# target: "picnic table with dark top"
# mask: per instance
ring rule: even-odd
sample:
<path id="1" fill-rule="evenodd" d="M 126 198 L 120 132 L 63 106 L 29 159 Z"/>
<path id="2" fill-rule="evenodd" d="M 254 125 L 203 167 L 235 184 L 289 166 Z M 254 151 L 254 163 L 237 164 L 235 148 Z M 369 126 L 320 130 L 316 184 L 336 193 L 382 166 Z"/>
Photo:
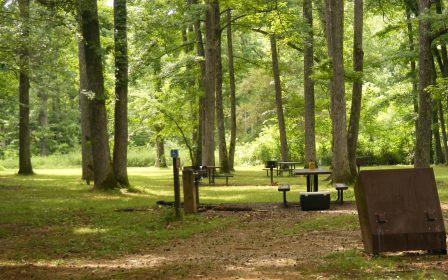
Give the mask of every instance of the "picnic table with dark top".
<path id="1" fill-rule="evenodd" d="M 289 176 L 290 175 L 293 175 L 293 170 L 295 170 L 297 164 L 300 164 L 300 162 L 296 162 L 292 161 L 291 162 L 285 161 L 279 161 L 278 164 L 277 175 L 278 173 L 282 174 L 283 171 L 288 171 Z"/>
<path id="2" fill-rule="evenodd" d="M 332 172 L 331 171 L 318 168 L 314 169 L 297 169 L 293 170 L 293 174 L 296 175 L 301 175 L 306 176 L 307 189 L 307 193 L 312 191 L 317 192 L 318 190 L 318 175 L 321 174 L 332 174 Z M 311 188 L 311 176 L 313 176 L 313 188 Z"/>

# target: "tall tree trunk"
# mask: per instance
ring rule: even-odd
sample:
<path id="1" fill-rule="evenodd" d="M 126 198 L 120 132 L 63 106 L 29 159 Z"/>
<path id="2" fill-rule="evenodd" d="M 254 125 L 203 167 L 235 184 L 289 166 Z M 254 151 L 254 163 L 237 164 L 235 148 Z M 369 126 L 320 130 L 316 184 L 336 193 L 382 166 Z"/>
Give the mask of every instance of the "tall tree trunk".
<path id="1" fill-rule="evenodd" d="M 418 81 L 416 67 L 416 62 L 414 58 L 412 58 L 410 62 L 410 67 L 412 82 L 412 89 L 413 105 L 415 117 L 416 116 L 418 115 Z M 411 18 L 411 11 L 407 5 L 406 7 L 407 29 L 408 37 L 409 49 L 412 54 L 415 50 L 415 44 L 414 39 L 413 28 Z M 416 134 L 418 130 L 417 125 L 418 127 L 418 119 L 416 118 L 415 121 L 415 132 Z"/>
<path id="2" fill-rule="evenodd" d="M 107 116 L 105 103 L 106 99 L 104 91 L 104 81 L 101 54 L 97 0 L 79 0 L 80 10 L 81 27 L 83 38 L 85 55 L 87 79 L 87 90 L 93 97 L 90 101 L 90 120 L 93 163 L 94 185 L 94 189 L 101 190 L 113 189 L 117 187 L 117 182 L 113 170 L 110 154 L 107 127 Z"/>
<path id="3" fill-rule="evenodd" d="M 343 49 L 343 28 L 344 6 L 342 0 L 326 0 L 326 17 L 327 41 L 328 53 L 331 60 L 332 72 L 330 83 L 330 90 L 331 98 L 330 107 L 332 124 L 333 148 L 332 166 L 333 168 L 333 182 L 346 182 L 351 181 L 351 174 L 348 159 L 347 137 L 346 116 L 346 105 L 344 80 Z"/>
<path id="4" fill-rule="evenodd" d="M 305 21 L 307 25 L 306 39 L 304 45 L 304 88 L 305 110 L 305 163 L 316 162 L 316 152 L 315 129 L 315 106 L 314 85 L 314 81 L 312 77 L 314 64 L 314 40 L 313 23 L 312 0 L 304 0 L 303 7 L 303 13 Z"/>
<path id="5" fill-rule="evenodd" d="M 233 49 L 232 28 L 231 24 L 232 22 L 232 16 L 231 11 L 232 10 L 228 9 L 226 18 L 227 24 L 227 40 L 228 62 L 229 79 L 230 91 L 230 105 L 231 113 L 230 111 L 231 125 L 231 129 L 229 149 L 229 166 L 230 170 L 234 171 L 234 167 L 236 144 L 236 134 L 237 130 L 236 111 L 236 85 L 235 81 Z"/>
<path id="6" fill-rule="evenodd" d="M 20 27 L 21 31 L 21 42 L 19 46 L 19 51 L 20 55 L 19 60 L 19 169 L 18 173 L 22 175 L 31 175 L 33 172 L 31 161 L 30 134 L 30 104 L 29 100 L 30 84 L 30 52 L 29 45 L 30 23 L 30 0 L 19 0 Z"/>
<path id="7" fill-rule="evenodd" d="M 198 162 L 197 157 L 197 148 L 196 143 L 198 143 L 198 138 L 201 136 L 199 128 L 199 124 L 201 123 L 199 109 L 196 113 L 196 107 L 199 101 L 200 93 L 197 97 L 197 92 L 195 86 L 196 80 L 197 82 L 197 77 L 193 78 L 188 78 L 186 85 L 186 89 L 187 93 L 190 97 L 189 104 L 189 109 L 190 113 L 189 117 L 191 122 L 193 123 L 197 121 L 197 125 L 193 125 L 193 128 L 191 134 L 191 144 L 188 144 L 190 152 L 190 159 L 193 166 Z M 190 30 L 191 26 L 182 29 L 182 42 L 185 46 L 184 50 L 186 54 L 190 54 L 195 48 L 189 44 Z M 189 77 L 193 77 L 194 65 L 189 62 L 186 66 L 186 75 Z M 189 3 L 187 0 L 187 4 Z"/>
<path id="8" fill-rule="evenodd" d="M 206 3 L 205 28 L 206 34 L 205 65 L 206 74 L 205 89 L 205 93 L 203 103 L 204 113 L 203 120 L 204 124 L 202 144 L 202 164 L 206 166 L 215 166 L 215 160 L 214 154 L 215 148 L 214 137 L 215 129 L 215 70 L 216 50 L 217 48 L 215 36 L 215 18 L 214 0 L 207 0 Z"/>
<path id="9" fill-rule="evenodd" d="M 204 94 L 206 90 L 205 85 L 207 81 L 206 73 L 205 58 L 205 53 L 202 34 L 201 29 L 201 24 L 198 18 L 194 23 L 194 29 L 196 41 L 196 55 L 201 58 L 199 61 L 200 74 L 198 78 L 198 82 L 201 92 L 198 98 L 198 118 L 199 118 L 197 130 L 197 136 L 195 144 L 196 148 L 196 153 L 195 158 L 196 162 L 195 165 L 198 166 L 202 165 L 202 142 L 204 131 Z M 188 0 L 190 4 L 194 4 L 197 2 Z"/>
<path id="10" fill-rule="evenodd" d="M 48 141 L 47 137 L 48 131 L 48 95 L 42 91 L 37 94 L 40 100 L 39 114 L 38 116 L 39 124 L 41 131 L 41 135 L 39 141 L 39 145 L 40 155 L 43 156 L 49 156 Z"/>
<path id="11" fill-rule="evenodd" d="M 433 141 L 434 147 L 434 164 L 443 164 L 445 161 L 441 143 L 440 131 L 438 115 L 438 104 L 435 100 L 433 103 L 432 120 L 433 124 L 432 126 L 432 130 L 434 142 Z"/>
<path id="12" fill-rule="evenodd" d="M 127 42 L 127 5 L 126 0 L 114 0 L 114 31 L 115 59 L 115 113 L 114 117 L 115 121 L 114 140 L 113 165 L 116 179 L 122 186 L 127 187 L 129 186 L 129 182 L 127 172 L 127 158 L 128 136 L 128 65 Z"/>
<path id="13" fill-rule="evenodd" d="M 90 184 L 90 181 L 93 180 L 93 161 L 91 140 L 90 117 L 90 102 L 87 93 L 88 85 L 86 69 L 85 53 L 83 40 L 82 36 L 78 38 L 78 54 L 79 76 L 80 83 L 79 94 L 79 101 L 81 120 L 81 137 L 82 165 L 82 179 L 86 180 L 87 184 Z"/>
<path id="14" fill-rule="evenodd" d="M 439 116 L 438 117 L 440 121 L 440 123 L 442 134 L 442 141 L 444 154 L 445 164 L 448 164 L 448 146 L 447 141 L 448 141 L 447 137 L 446 126 L 445 122 L 443 106 L 441 101 L 439 99 L 438 101 L 438 105 L 437 107 Z"/>
<path id="15" fill-rule="evenodd" d="M 226 141 L 225 134 L 224 111 L 223 104 L 222 81 L 222 68 L 221 45 L 221 39 L 220 16 L 220 11 L 219 2 L 215 1 L 213 4 L 214 8 L 214 14 L 215 18 L 214 20 L 215 42 L 216 47 L 215 52 L 216 57 L 215 60 L 215 83 L 216 105 L 216 114 L 218 133 L 218 142 L 219 160 L 222 172 L 227 173 L 230 171 L 229 166 L 227 146 Z"/>
<path id="16" fill-rule="evenodd" d="M 434 164 L 440 164 L 445 162 L 444 156 L 441 144 L 440 129 L 439 125 L 438 112 L 438 102 L 436 99 L 432 99 L 432 131 L 434 151 Z M 435 66 L 434 59 L 431 60 L 432 80 L 432 85 L 436 84 L 437 75 Z"/>
<path id="17" fill-rule="evenodd" d="M 443 105 L 442 101 L 439 98 L 437 101 L 438 118 L 440 121 L 440 126 L 442 133 L 442 142 L 444 154 L 445 164 L 448 164 L 448 152 L 447 135 Z M 434 47 L 433 51 L 441 73 L 442 77 L 444 78 L 448 77 L 448 54 L 446 44 L 442 44 L 440 54 L 436 47 Z M 442 4 L 440 0 L 435 0 L 436 7 L 436 11 L 439 15 L 443 13 Z"/>
<path id="18" fill-rule="evenodd" d="M 363 49 L 363 0 L 354 0 L 354 35 L 353 58 L 353 70 L 358 76 L 353 83 L 352 92 L 351 110 L 348 130 L 347 139 L 348 159 L 352 176 L 356 176 L 357 172 L 356 158 L 357 142 L 358 144 L 359 126 L 362 100 L 363 72 L 363 58 L 364 54 Z"/>
<path id="19" fill-rule="evenodd" d="M 428 12 L 431 4 L 431 0 L 419 0 L 419 13 L 422 17 L 419 17 L 419 95 L 419 104 L 418 127 L 416 141 L 414 167 L 430 167 L 431 135 L 431 121 L 432 117 L 431 110 L 431 95 L 425 90 L 431 84 L 433 79 L 432 75 L 431 64 L 432 57 L 431 50 L 431 44 L 429 20 L 423 16 Z"/>
<path id="20" fill-rule="evenodd" d="M 279 67 L 278 54 L 276 35 L 271 35 L 270 38 L 271 51 L 272 61 L 272 65 L 275 87 L 276 103 L 278 123 L 279 128 L 281 153 L 282 161 L 288 161 L 288 148 L 286 132 L 286 127 L 284 117 L 283 107 L 282 92 Z"/>

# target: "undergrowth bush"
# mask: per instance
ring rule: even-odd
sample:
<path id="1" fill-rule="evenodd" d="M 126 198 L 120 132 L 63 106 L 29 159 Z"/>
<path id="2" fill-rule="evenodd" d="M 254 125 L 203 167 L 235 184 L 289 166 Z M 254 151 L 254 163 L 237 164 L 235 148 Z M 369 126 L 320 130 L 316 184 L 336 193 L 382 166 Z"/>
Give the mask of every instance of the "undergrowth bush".
<path id="1" fill-rule="evenodd" d="M 82 160 L 80 151 L 76 150 L 65 154 L 55 154 L 43 157 L 44 156 L 32 156 L 32 163 L 33 167 L 38 168 L 56 168 L 79 167 L 81 166 Z M 130 147 L 128 151 L 128 167 L 146 167 L 155 165 L 156 157 L 155 152 L 153 148 L 139 147 Z M 13 169 L 18 169 L 18 156 L 13 156 L 0 160 L 0 168 Z"/>

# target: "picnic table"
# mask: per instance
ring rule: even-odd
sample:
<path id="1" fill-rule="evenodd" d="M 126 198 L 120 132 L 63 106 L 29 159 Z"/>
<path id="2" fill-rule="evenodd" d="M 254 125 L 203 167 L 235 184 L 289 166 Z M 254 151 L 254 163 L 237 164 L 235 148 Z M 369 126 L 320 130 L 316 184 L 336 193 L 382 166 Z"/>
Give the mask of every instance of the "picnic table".
<path id="1" fill-rule="evenodd" d="M 307 193 L 312 191 L 317 192 L 318 190 L 318 175 L 321 174 L 332 174 L 332 172 L 328 170 L 317 168 L 315 169 L 297 169 L 293 170 L 293 174 L 296 175 L 301 175 L 306 176 L 307 189 Z M 311 176 L 313 176 L 313 188 L 311 188 Z"/>
<path id="2" fill-rule="evenodd" d="M 209 182 L 209 184 L 215 184 L 216 170 L 222 168 L 219 166 L 206 166 L 207 171 L 207 175 Z"/>
<path id="3" fill-rule="evenodd" d="M 295 170 L 297 164 L 300 164 L 300 162 L 288 161 L 279 161 L 278 164 L 277 174 L 283 174 L 282 172 L 284 171 L 288 171 L 288 173 L 290 176 L 293 175 L 293 170 Z"/>

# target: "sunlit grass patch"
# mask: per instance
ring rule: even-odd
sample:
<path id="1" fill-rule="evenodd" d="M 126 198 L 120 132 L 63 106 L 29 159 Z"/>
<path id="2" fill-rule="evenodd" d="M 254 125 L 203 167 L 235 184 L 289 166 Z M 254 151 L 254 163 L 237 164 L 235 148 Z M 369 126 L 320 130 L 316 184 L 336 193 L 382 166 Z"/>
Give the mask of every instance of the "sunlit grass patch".
<path id="1" fill-rule="evenodd" d="M 361 251 L 356 249 L 353 249 L 341 252 L 331 253 L 324 258 L 324 262 L 319 266 L 318 270 L 331 278 L 344 279 L 342 278 L 361 279 L 398 279 L 402 278 L 407 279 L 446 279 L 446 275 L 442 271 L 432 268 L 417 268 L 412 265 L 412 260 L 407 257 L 399 255 L 371 256 L 366 255 Z M 422 258 L 437 258 L 433 256 L 422 256 Z"/>

